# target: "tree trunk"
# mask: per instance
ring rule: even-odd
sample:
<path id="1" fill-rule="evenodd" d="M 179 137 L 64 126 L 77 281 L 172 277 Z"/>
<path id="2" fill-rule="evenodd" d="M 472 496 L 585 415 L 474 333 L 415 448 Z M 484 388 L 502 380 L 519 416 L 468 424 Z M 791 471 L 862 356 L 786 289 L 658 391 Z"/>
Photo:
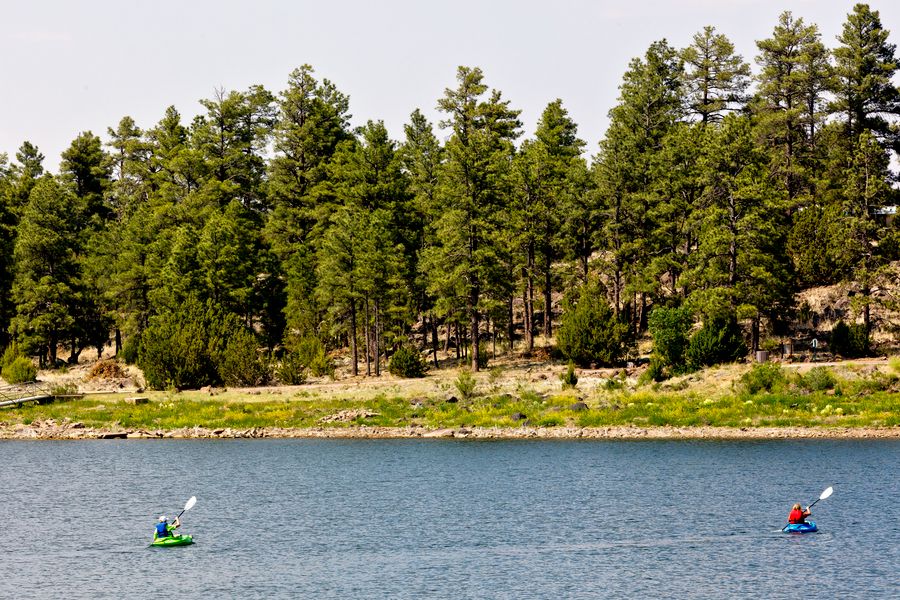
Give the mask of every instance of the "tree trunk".
<path id="1" fill-rule="evenodd" d="M 582 273 L 583 279 L 586 283 L 589 275 L 589 254 L 583 253 L 581 259 Z"/>
<path id="2" fill-rule="evenodd" d="M 471 368 L 476 373 L 479 369 L 478 363 L 479 361 L 479 332 L 480 316 L 477 310 L 472 310 L 470 323 L 472 352 L 471 359 Z"/>
<path id="3" fill-rule="evenodd" d="M 614 312 L 617 319 L 619 318 L 622 311 L 621 302 L 621 271 L 617 264 L 614 277 Z"/>
<path id="4" fill-rule="evenodd" d="M 533 312 L 531 303 L 529 300 L 529 288 L 531 285 L 530 277 L 526 273 L 522 273 L 526 278 L 526 284 L 523 290 L 523 298 L 524 314 L 523 318 L 524 324 L 523 326 L 525 335 L 526 351 L 530 353 L 533 349 L 534 344 L 533 333 Z"/>
<path id="5" fill-rule="evenodd" d="M 57 350 L 57 339 L 55 334 L 50 336 L 50 341 L 48 345 L 49 364 L 50 368 L 56 368 Z"/>
<path id="6" fill-rule="evenodd" d="M 355 299 L 351 299 L 350 306 L 350 318 L 351 322 L 350 333 L 350 340 L 352 359 L 352 374 L 354 377 L 359 375 L 358 362 L 357 333 L 357 309 Z"/>
<path id="7" fill-rule="evenodd" d="M 117 327 L 115 330 L 115 355 L 118 356 L 122 349 L 122 338 L 120 329 Z"/>
<path id="8" fill-rule="evenodd" d="M 496 323 L 492 321 L 491 322 L 492 348 L 492 357 L 495 361 L 497 357 L 496 342 L 497 338 L 496 327 Z"/>
<path id="9" fill-rule="evenodd" d="M 647 327 L 647 298 L 645 293 L 641 291 L 640 317 L 638 321 L 639 325 L 639 332 L 646 331 Z"/>
<path id="10" fill-rule="evenodd" d="M 759 349 L 760 329 L 760 318 L 758 315 L 753 317 L 751 324 L 751 350 L 754 354 Z"/>
<path id="11" fill-rule="evenodd" d="M 548 340 L 552 335 L 552 276 L 550 259 L 548 256 L 545 266 L 544 299 L 544 335 Z"/>
<path id="12" fill-rule="evenodd" d="M 513 297 L 511 294 L 507 301 L 508 319 L 508 330 L 507 332 L 509 344 L 509 351 L 511 355 L 513 348 L 513 342 L 515 333 L 515 329 L 513 309 Z"/>
<path id="13" fill-rule="evenodd" d="M 435 368 L 438 368 L 437 350 L 438 346 L 438 325 L 437 320 L 432 314 L 431 325 L 432 349 L 433 363 Z"/>
<path id="14" fill-rule="evenodd" d="M 374 334 L 375 338 L 374 343 L 375 376 L 380 376 L 381 372 L 381 367 L 380 363 L 381 357 L 381 345 L 380 314 L 380 309 L 379 302 L 376 300 L 374 308 L 375 327 Z"/>
<path id="15" fill-rule="evenodd" d="M 369 301 L 367 295 L 364 301 L 365 317 L 365 350 L 366 372 L 366 376 L 371 376 L 371 333 L 370 324 Z"/>
<path id="16" fill-rule="evenodd" d="M 733 288 L 736 282 L 737 260 L 737 218 L 735 202 L 733 195 L 729 196 L 729 225 L 730 233 L 729 256 L 729 286 Z"/>
<path id="17" fill-rule="evenodd" d="M 871 289 L 868 285 L 864 285 L 861 291 L 865 301 L 863 308 L 863 314 L 866 337 L 867 343 L 871 329 L 871 320 L 870 301 Z"/>

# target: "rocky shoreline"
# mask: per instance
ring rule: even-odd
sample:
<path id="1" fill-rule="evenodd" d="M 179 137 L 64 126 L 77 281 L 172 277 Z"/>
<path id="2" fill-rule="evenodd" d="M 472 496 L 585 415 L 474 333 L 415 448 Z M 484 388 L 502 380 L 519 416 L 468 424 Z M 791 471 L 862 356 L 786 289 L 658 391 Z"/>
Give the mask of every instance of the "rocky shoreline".
<path id="1" fill-rule="evenodd" d="M 265 427 L 245 429 L 193 427 L 169 430 L 151 430 L 114 427 L 108 428 L 90 428 L 79 422 L 47 420 L 26 424 L 0 424 L 0 440 L 188 439 L 293 438 L 381 439 L 441 438 L 450 439 L 557 439 L 664 440 L 669 439 L 694 440 L 834 439 L 900 439 L 900 427 L 871 428 L 775 427 L 631 427 L 625 426 L 582 428 L 577 427 L 457 428 L 432 429 L 421 427 L 373 427 L 367 426 L 296 428 Z"/>

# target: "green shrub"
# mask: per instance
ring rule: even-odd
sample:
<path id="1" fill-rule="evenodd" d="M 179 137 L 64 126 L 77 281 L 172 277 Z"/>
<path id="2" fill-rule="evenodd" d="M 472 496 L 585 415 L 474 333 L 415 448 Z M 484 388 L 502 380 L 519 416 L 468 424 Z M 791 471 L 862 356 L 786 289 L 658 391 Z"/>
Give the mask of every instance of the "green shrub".
<path id="1" fill-rule="evenodd" d="M 300 358 L 299 354 L 295 352 L 288 352 L 282 357 L 281 361 L 276 370 L 276 377 L 282 384 L 289 385 L 299 385 L 305 383 L 307 376 L 307 367 Z"/>
<path id="2" fill-rule="evenodd" d="M 527 404 L 539 404 L 544 401 L 544 397 L 540 394 L 533 390 L 529 388 L 525 388 L 520 391 L 520 401 Z"/>
<path id="3" fill-rule="evenodd" d="M 476 379 L 469 369 L 464 368 L 460 370 L 457 378 L 454 383 L 455 386 L 463 399 L 467 400 L 473 398 L 475 394 L 476 384 Z"/>
<path id="4" fill-rule="evenodd" d="M 784 384 L 786 379 L 781 366 L 775 363 L 763 363 L 761 364 L 756 364 L 746 373 L 742 375 L 739 381 L 742 387 L 750 394 L 756 394 L 762 391 L 771 393 L 779 390 Z"/>
<path id="5" fill-rule="evenodd" d="M 18 358 L 22 356 L 17 343 L 13 342 L 6 347 L 0 359 L 0 369 L 6 367 L 14 362 Z"/>
<path id="6" fill-rule="evenodd" d="M 252 335 L 237 316 L 226 313 L 210 300 L 203 304 L 194 298 L 189 298 L 176 310 L 158 315 L 151 320 L 151 324 L 142 334 L 137 362 L 143 371 L 148 386 L 154 389 L 182 389 L 221 384 L 226 374 L 231 382 L 239 383 L 260 380 L 260 365 L 251 364 L 258 359 Z M 231 343 L 236 344 L 230 351 Z"/>
<path id="7" fill-rule="evenodd" d="M 254 335 L 246 329 L 242 329 L 235 332 L 228 341 L 218 366 L 219 374 L 224 384 L 232 386 L 259 386 L 271 381 L 272 371 L 267 355 L 259 353 L 257 341 Z"/>
<path id="8" fill-rule="evenodd" d="M 745 356 L 747 349 L 742 336 L 740 328 L 734 318 L 712 318 L 705 321 L 702 328 L 691 337 L 686 353 L 687 364 L 693 369 L 697 369 L 722 363 L 735 362 Z"/>
<path id="9" fill-rule="evenodd" d="M 51 387 L 51 394 L 54 396 L 70 396 L 78 394 L 78 386 L 74 383 L 65 383 L 57 384 Z"/>
<path id="10" fill-rule="evenodd" d="M 405 378 L 419 378 L 424 377 L 427 370 L 427 364 L 420 352 L 408 346 L 401 346 L 393 355 L 389 364 L 389 372 L 395 376 Z"/>
<path id="11" fill-rule="evenodd" d="M 334 378 L 335 368 L 333 361 L 327 355 L 325 346 L 320 339 L 312 335 L 308 335 L 301 339 L 297 345 L 296 352 L 300 360 L 309 370 L 312 375 L 319 377 L 326 376 Z"/>
<path id="12" fill-rule="evenodd" d="M 821 391 L 835 388 L 836 380 L 832 372 L 829 368 L 820 366 L 812 368 L 807 374 L 798 376 L 798 383 L 801 388 L 810 391 Z"/>
<path id="13" fill-rule="evenodd" d="M 570 360 L 566 372 L 560 375 L 560 379 L 562 383 L 562 389 L 573 389 L 577 386 L 578 378 L 575 372 L 575 364 Z"/>
<path id="14" fill-rule="evenodd" d="M 650 314 L 648 324 L 653 340 L 653 353 L 656 364 L 656 371 L 652 377 L 656 381 L 660 381 L 666 377 L 662 369 L 669 368 L 672 374 L 676 374 L 686 369 L 685 356 L 689 342 L 689 332 L 692 326 L 692 320 L 690 312 L 685 308 L 675 308 L 657 307 Z"/>
<path id="15" fill-rule="evenodd" d="M 132 365 L 137 364 L 139 359 L 140 343 L 140 335 L 133 335 L 126 339 L 122 346 L 118 356 L 127 364 Z"/>
<path id="16" fill-rule="evenodd" d="M 848 358 L 862 357 L 868 355 L 869 351 L 869 341 L 864 324 L 859 324 L 847 325 L 843 320 L 839 320 L 834 326 L 831 333 L 830 348 L 833 354 Z"/>
<path id="17" fill-rule="evenodd" d="M 593 363 L 609 365 L 620 361 L 625 351 L 625 343 L 627 339 L 627 326 L 618 320 L 610 307 L 602 286 L 595 282 L 587 282 L 578 292 L 578 297 L 568 294 L 563 304 L 563 312 L 557 338 L 559 348 L 564 357 L 581 367 L 589 367 Z"/>
<path id="18" fill-rule="evenodd" d="M 648 367 L 639 377 L 639 384 L 643 385 L 652 381 L 657 382 L 661 382 L 668 378 L 663 361 L 659 356 L 652 354 L 650 360 Z"/>
<path id="19" fill-rule="evenodd" d="M 487 349 L 487 345 L 483 343 L 479 343 L 479 347 L 477 363 L 478 369 L 480 370 L 487 369 L 490 357 L 489 353 Z"/>
<path id="20" fill-rule="evenodd" d="M 4 380 L 11 384 L 32 382 L 36 380 L 37 370 L 32 361 L 28 358 L 20 356 L 16 358 L 2 368 L 2 376 Z"/>
<path id="21" fill-rule="evenodd" d="M 890 368 L 896 373 L 900 376 L 900 356 L 895 356 L 890 358 L 889 363 Z"/>
<path id="22" fill-rule="evenodd" d="M 606 380 L 603 385 L 603 389 L 606 391 L 614 391 L 621 390 L 625 388 L 625 383 L 622 379 L 613 377 Z"/>

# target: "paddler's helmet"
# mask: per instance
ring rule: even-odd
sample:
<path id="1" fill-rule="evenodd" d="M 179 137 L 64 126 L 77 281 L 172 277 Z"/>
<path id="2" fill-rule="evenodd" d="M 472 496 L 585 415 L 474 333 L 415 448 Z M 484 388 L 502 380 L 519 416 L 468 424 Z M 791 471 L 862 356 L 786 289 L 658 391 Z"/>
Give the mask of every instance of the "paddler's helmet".
<path id="1" fill-rule="evenodd" d="M 159 519 L 160 522 L 165 522 L 167 521 L 167 517 L 164 515 L 162 516 L 160 516 Z"/>

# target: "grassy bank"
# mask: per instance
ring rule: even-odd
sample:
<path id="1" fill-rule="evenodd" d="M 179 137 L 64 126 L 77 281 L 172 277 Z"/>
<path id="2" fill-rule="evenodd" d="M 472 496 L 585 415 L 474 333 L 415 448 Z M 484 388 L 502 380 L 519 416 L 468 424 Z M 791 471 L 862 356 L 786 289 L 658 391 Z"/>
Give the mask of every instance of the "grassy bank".
<path id="1" fill-rule="evenodd" d="M 900 382 L 895 365 L 877 368 L 846 366 L 838 375 L 831 368 L 819 367 L 804 372 L 773 367 L 764 370 L 734 365 L 730 371 L 715 370 L 660 384 L 641 384 L 634 378 L 620 376 L 584 378 L 575 389 L 562 390 L 557 376 L 510 377 L 505 383 L 495 374 L 481 374 L 471 398 L 455 392 L 456 371 L 415 381 L 394 380 L 387 385 L 364 388 L 357 383 L 256 390 L 234 390 L 212 395 L 200 391 L 147 393 L 150 403 L 138 405 L 126 403 L 124 394 L 106 395 L 36 406 L 2 409 L 0 419 L 6 426 L 52 420 L 79 422 L 87 427 L 164 430 L 192 427 L 245 429 L 257 427 L 305 428 L 319 427 L 334 428 L 357 426 L 449 428 L 468 427 L 603 427 L 607 426 L 740 427 L 900 427 Z"/>

